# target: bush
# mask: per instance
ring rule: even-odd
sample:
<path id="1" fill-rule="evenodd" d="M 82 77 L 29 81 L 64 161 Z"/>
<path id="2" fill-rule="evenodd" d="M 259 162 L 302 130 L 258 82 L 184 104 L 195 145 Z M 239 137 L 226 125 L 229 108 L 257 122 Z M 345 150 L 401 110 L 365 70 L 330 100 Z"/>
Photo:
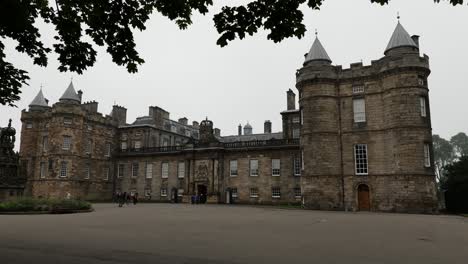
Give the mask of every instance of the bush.
<path id="1" fill-rule="evenodd" d="M 15 212 L 38 211 L 45 211 L 76 210 L 86 210 L 91 209 L 91 205 L 89 202 L 78 200 L 69 200 L 47 199 L 21 198 L 17 199 L 3 202 L 0 203 L 0 212 Z"/>

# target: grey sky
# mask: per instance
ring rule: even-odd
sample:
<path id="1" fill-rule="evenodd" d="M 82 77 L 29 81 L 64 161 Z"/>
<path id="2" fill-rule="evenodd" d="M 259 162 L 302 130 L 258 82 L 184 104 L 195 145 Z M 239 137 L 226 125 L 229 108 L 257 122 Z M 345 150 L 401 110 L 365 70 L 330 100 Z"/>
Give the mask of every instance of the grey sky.
<path id="1" fill-rule="evenodd" d="M 0 126 L 6 126 L 9 117 L 14 119 L 13 124 L 19 131 L 21 110 L 26 108 L 37 93 L 42 82 L 45 97 L 55 103 L 67 87 L 72 76 L 76 89 L 84 90 L 83 101 L 95 100 L 99 102 L 99 111 L 108 115 L 114 102 L 128 109 L 127 122 L 133 122 L 137 116 L 147 115 L 148 106 L 157 105 L 169 111 L 172 119 L 186 116 L 190 120 L 201 120 L 208 116 L 224 135 L 237 134 L 237 124 L 251 122 L 255 133 L 262 133 L 264 120 L 272 120 L 274 131 L 281 131 L 281 118 L 279 113 L 286 108 L 286 91 L 291 87 L 295 92 L 295 72 L 301 65 L 314 39 L 314 29 L 318 28 L 320 40 L 335 64 L 348 68 L 350 63 L 363 61 L 365 65 L 381 57 L 395 27 L 397 10 L 401 15 L 401 22 L 409 33 L 420 35 L 421 54 L 426 53 L 430 58 L 432 73 L 429 80 L 433 132 L 447 138 L 461 131 L 468 132 L 468 86 L 468 70 L 466 66 L 468 59 L 468 5 L 453 7 L 447 3 L 434 4 L 432 0 L 392 0 L 391 4 L 383 7 L 368 0 L 327 0 L 319 12 L 304 8 L 305 20 L 308 30 L 304 39 L 289 39 L 277 44 L 266 39 L 266 32 L 261 32 L 255 36 L 232 42 L 225 48 L 216 47 L 217 33 L 213 25 L 212 17 L 222 5 L 244 3 L 249 1 L 218 1 L 207 16 L 196 15 L 192 26 L 187 31 L 180 31 L 174 23 L 156 13 L 147 25 L 147 30 L 136 34 L 137 48 L 146 62 L 135 75 L 127 73 L 126 69 L 115 65 L 104 49 L 99 48 L 98 63 L 82 75 L 58 72 L 55 54 L 51 59 L 48 68 L 34 67 L 28 57 L 15 51 L 11 42 L 7 42 L 7 59 L 30 73 L 30 86 L 23 88 L 22 98 L 18 103 L 18 108 L 0 106 Z M 46 26 L 41 26 L 45 42 L 51 46 L 53 30 Z"/>

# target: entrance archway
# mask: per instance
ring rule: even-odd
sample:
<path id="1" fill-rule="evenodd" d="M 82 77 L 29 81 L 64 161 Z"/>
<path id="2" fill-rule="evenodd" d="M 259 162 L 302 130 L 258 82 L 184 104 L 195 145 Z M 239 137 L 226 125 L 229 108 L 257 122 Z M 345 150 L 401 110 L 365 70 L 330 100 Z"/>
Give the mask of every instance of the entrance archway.
<path id="1" fill-rule="evenodd" d="M 361 211 L 370 211 L 370 195 L 369 186 L 365 184 L 360 184 L 358 187 L 358 210 Z"/>
<path id="2" fill-rule="evenodd" d="M 199 198 L 199 202 L 202 203 L 206 203 L 207 199 L 207 186 L 205 185 L 197 185 L 197 193 Z"/>

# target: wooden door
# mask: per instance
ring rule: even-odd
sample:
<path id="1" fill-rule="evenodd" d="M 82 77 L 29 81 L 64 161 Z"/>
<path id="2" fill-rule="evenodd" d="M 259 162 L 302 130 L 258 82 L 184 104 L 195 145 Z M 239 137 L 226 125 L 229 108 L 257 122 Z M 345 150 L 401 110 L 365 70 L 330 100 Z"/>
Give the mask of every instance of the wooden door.
<path id="1" fill-rule="evenodd" d="M 369 188 L 367 185 L 363 184 L 360 184 L 358 188 L 358 209 L 361 211 L 370 211 L 370 201 Z"/>

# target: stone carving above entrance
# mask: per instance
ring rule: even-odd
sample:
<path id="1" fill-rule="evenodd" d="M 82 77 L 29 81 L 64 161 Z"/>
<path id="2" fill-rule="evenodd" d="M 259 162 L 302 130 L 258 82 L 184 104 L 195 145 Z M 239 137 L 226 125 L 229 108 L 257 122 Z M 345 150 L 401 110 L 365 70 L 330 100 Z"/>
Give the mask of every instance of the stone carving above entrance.
<path id="1" fill-rule="evenodd" d="M 196 164 L 195 180 L 198 181 L 208 181 L 209 175 L 209 165 L 208 167 L 209 162 L 207 161 L 197 161 Z"/>

